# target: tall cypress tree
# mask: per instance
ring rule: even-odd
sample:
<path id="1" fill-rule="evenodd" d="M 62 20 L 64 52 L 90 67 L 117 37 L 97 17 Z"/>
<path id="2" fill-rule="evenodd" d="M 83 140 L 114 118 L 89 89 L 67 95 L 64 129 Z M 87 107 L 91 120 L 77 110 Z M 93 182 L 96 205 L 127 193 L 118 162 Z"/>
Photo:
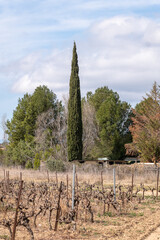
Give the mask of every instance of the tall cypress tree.
<path id="1" fill-rule="evenodd" d="M 69 161 L 78 160 L 82 160 L 82 148 L 83 150 L 82 141 L 82 123 L 81 104 L 81 100 L 80 85 L 79 74 L 78 57 L 76 49 L 76 45 L 74 41 L 72 63 L 70 81 L 69 99 L 68 106 L 68 126 L 67 135 L 68 155 L 68 159 Z"/>

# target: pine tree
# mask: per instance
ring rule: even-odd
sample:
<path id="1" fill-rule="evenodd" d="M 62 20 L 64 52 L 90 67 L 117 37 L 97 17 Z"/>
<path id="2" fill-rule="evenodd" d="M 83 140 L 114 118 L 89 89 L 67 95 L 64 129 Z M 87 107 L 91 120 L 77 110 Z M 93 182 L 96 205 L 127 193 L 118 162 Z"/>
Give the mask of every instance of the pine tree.
<path id="1" fill-rule="evenodd" d="M 79 76 L 79 72 L 78 59 L 75 41 L 74 43 L 73 52 L 72 63 L 70 81 L 69 99 L 68 106 L 68 124 L 67 135 L 68 155 L 68 159 L 69 161 L 78 160 L 82 160 L 82 148 L 83 150 L 82 141 L 82 125 L 81 104 L 80 83 Z"/>

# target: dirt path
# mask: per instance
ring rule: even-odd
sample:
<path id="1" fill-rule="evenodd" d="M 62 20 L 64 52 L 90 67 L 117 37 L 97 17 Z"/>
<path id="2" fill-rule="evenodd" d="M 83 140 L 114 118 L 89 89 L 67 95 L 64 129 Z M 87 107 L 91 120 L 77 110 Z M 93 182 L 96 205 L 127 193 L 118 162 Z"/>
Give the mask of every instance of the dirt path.
<path id="1" fill-rule="evenodd" d="M 145 240 L 160 240 L 160 227 L 158 227 L 155 231 L 148 236 Z"/>

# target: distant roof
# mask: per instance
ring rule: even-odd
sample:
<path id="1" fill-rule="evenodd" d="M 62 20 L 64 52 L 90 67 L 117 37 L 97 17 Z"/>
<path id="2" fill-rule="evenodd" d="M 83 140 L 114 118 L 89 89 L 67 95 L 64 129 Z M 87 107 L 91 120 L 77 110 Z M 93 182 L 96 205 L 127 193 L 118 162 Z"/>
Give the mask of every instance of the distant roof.
<path id="1" fill-rule="evenodd" d="M 110 160 L 106 157 L 102 158 L 98 158 L 98 161 L 105 161 Z"/>

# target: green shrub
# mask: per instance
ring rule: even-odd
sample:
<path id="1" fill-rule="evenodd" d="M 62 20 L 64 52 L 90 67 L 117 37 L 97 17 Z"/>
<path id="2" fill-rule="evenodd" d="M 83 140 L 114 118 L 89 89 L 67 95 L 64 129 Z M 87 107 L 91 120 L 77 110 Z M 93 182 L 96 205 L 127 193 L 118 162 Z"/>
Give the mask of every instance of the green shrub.
<path id="1" fill-rule="evenodd" d="M 4 153 L 2 149 L 0 149 L 0 165 L 4 163 Z"/>
<path id="2" fill-rule="evenodd" d="M 62 160 L 58 160 L 53 158 L 54 157 L 50 157 L 47 161 L 47 168 L 51 171 L 61 171 L 61 172 L 65 171 L 65 166 Z"/>
<path id="3" fill-rule="evenodd" d="M 36 170 L 40 168 L 40 161 L 41 157 L 40 153 L 36 153 L 35 155 L 34 164 L 34 169 Z"/>
<path id="4" fill-rule="evenodd" d="M 28 160 L 25 165 L 26 170 L 27 169 L 29 169 L 33 168 L 33 165 L 31 161 L 29 160 Z"/>

